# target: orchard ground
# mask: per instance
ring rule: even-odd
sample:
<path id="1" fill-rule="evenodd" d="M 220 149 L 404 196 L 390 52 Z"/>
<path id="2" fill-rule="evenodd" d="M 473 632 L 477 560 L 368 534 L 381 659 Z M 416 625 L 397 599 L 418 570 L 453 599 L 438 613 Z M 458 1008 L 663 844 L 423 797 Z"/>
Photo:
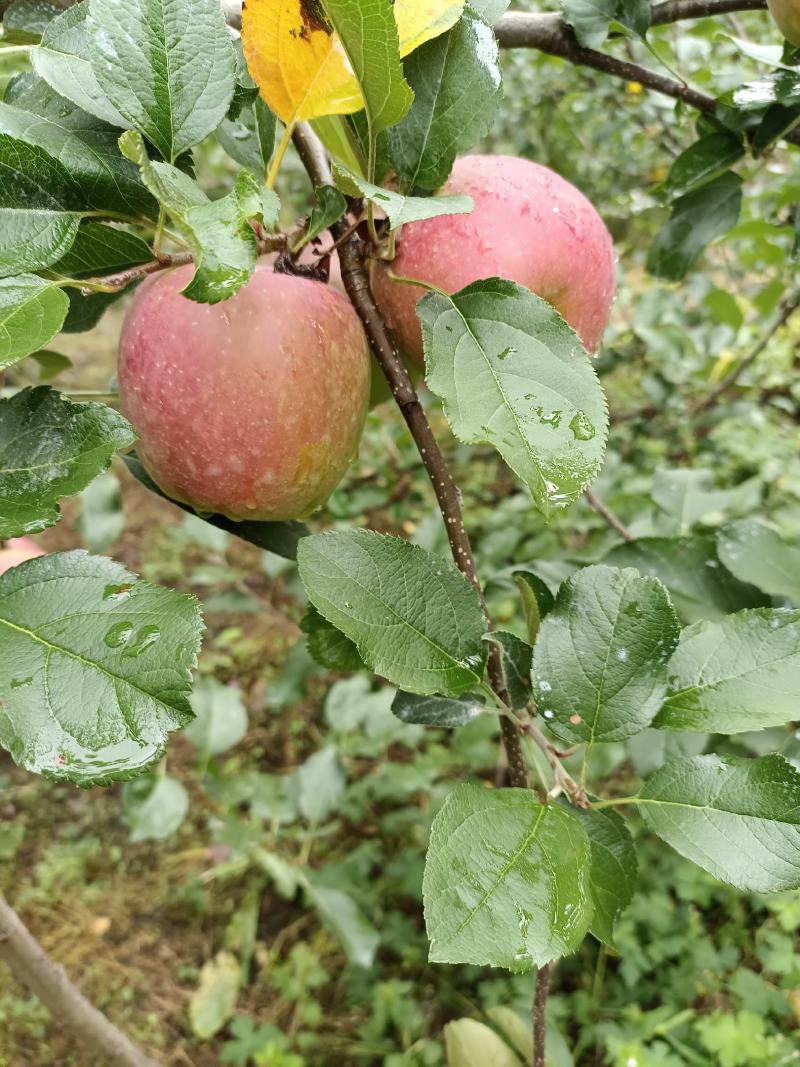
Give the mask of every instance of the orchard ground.
<path id="1" fill-rule="evenodd" d="M 224 684 L 236 678 L 248 710 L 249 728 L 240 742 L 209 762 L 179 733 L 169 748 L 168 770 L 190 793 L 190 814 L 168 840 L 131 843 L 118 787 L 85 792 L 32 779 L 5 758 L 0 766 L 8 832 L 0 843 L 0 889 L 13 893 L 21 913 L 51 954 L 79 978 L 83 989 L 137 1040 L 163 1053 L 168 1064 L 244 1063 L 246 1043 L 227 1026 L 210 1042 L 192 1036 L 188 1013 L 202 967 L 226 946 L 240 948 L 252 936 L 249 983 L 237 997 L 234 1018 L 250 1019 L 264 1048 L 281 1032 L 287 1056 L 265 1060 L 276 1065 L 414 1067 L 443 1062 L 441 1027 L 454 1017 L 475 1016 L 499 1003 L 527 1013 L 530 981 L 476 968 L 429 968 L 418 896 L 430 818 L 465 765 L 483 777 L 492 777 L 497 744 L 482 726 L 465 728 L 454 740 L 385 722 L 387 701 L 366 682 L 342 682 L 311 664 L 299 643 L 302 607 L 295 570 L 233 538 L 227 540 L 141 488 L 117 461 L 113 468 L 123 485 L 126 531 L 108 551 L 144 577 L 198 593 L 205 602 L 209 631 L 200 671 Z M 800 956 L 793 933 L 800 918 L 796 894 L 744 898 L 652 842 L 640 829 L 642 891 L 619 926 L 622 960 L 602 959 L 591 941 L 558 968 L 552 1016 L 584 1050 L 575 1062 L 593 1066 L 595 1035 L 605 1063 L 618 1067 L 677 1067 L 689 1063 L 753 1066 L 789 1063 L 800 1040 Z M 373 413 L 368 443 L 331 505 L 335 516 L 365 513 L 371 527 L 436 544 L 437 527 L 428 485 L 417 467 L 411 442 L 391 407 Z M 228 869 L 228 862 L 264 831 L 277 856 L 325 870 L 332 885 L 359 886 L 358 903 L 382 936 L 373 974 L 349 964 L 338 940 L 300 896 L 287 902 L 261 871 Z M 341 751 L 347 784 L 330 815 L 316 828 L 297 818 L 273 838 L 254 819 L 235 784 L 256 775 L 288 775 L 331 742 Z M 503 559 L 509 540 L 525 541 L 528 503 L 491 452 L 454 453 L 483 560 Z M 6 1067 L 97 1067 L 35 1002 L 3 975 L 0 985 L 0 1062 Z M 61 349 L 76 361 L 61 387 L 106 388 L 123 309 L 118 305 L 90 335 L 62 339 Z M 612 539 L 603 521 L 581 504 L 537 539 L 538 551 L 597 556 Z M 627 489 L 614 477 L 603 490 L 615 505 L 654 513 L 648 480 L 628 461 Z M 67 501 L 64 521 L 37 539 L 50 551 L 81 545 L 77 504 Z M 377 716 L 382 725 L 371 735 L 342 722 L 342 706 L 354 716 Z M 621 792 L 631 771 L 620 746 L 608 746 Z M 655 437 L 648 449 L 667 462 L 680 444 Z M 610 376 L 617 407 L 628 404 L 629 381 Z M 492 591 L 497 612 L 510 594 Z M 252 893 L 263 885 L 257 911 Z"/>

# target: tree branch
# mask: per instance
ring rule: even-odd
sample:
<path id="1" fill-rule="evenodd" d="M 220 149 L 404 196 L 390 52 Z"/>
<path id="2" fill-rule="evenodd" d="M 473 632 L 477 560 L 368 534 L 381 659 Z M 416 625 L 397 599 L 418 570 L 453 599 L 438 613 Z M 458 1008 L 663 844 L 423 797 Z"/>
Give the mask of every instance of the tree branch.
<path id="1" fill-rule="evenodd" d="M 800 290 L 796 290 L 784 300 L 782 309 L 764 336 L 747 356 L 700 402 L 690 409 L 690 415 L 695 416 L 705 411 L 714 405 L 717 401 L 735 385 L 742 375 L 755 361 L 767 347 L 775 335 L 789 320 L 800 305 Z"/>
<path id="2" fill-rule="evenodd" d="M 121 1067 L 157 1067 L 156 1062 L 137 1049 L 123 1033 L 114 1026 L 106 1016 L 91 1004 L 71 981 L 63 968 L 49 957 L 0 893 L 0 959 L 6 963 L 15 978 L 28 988 L 49 1010 L 56 1024 L 70 1027 L 91 1052 L 107 1057 L 109 1064 Z"/>
<path id="3" fill-rule="evenodd" d="M 615 513 L 596 495 L 592 489 L 588 488 L 584 492 L 585 499 L 594 512 L 601 516 L 611 528 L 615 530 L 624 540 L 628 541 L 633 540 L 633 536 Z"/>
<path id="4" fill-rule="evenodd" d="M 581 46 L 570 27 L 556 13 L 534 14 L 509 12 L 495 24 L 495 33 L 502 48 L 529 48 L 564 59 L 576 66 L 584 66 L 645 87 L 685 103 L 701 112 L 712 113 L 717 107 L 715 98 L 700 91 L 679 80 L 668 77 L 639 64 L 617 58 L 602 52 Z M 653 24 L 664 24 L 686 18 L 695 18 L 741 10 L 761 9 L 764 5 L 758 0 L 665 0 L 653 8 Z M 800 129 L 793 129 L 783 137 L 787 142 L 800 145 Z"/>
<path id="5" fill-rule="evenodd" d="M 533 1032 L 533 1050 L 532 1067 L 546 1067 L 546 1012 L 549 990 L 552 964 L 548 963 L 539 968 L 537 973 L 535 993 L 532 1010 Z"/>
<path id="6" fill-rule="evenodd" d="M 432 485 L 444 522 L 452 555 L 458 567 L 473 585 L 485 606 L 483 591 L 477 575 L 471 543 L 465 527 L 460 493 L 453 479 L 406 368 L 391 338 L 371 292 L 365 262 L 366 247 L 356 232 L 348 234 L 348 223 L 342 220 L 330 228 L 338 247 L 343 285 L 363 325 L 373 351 L 412 435 Z M 331 184 L 331 174 L 326 152 L 309 126 L 299 124 L 294 135 L 295 146 L 314 185 Z M 501 716 L 501 730 L 508 757 L 510 781 L 515 787 L 527 787 L 527 773 L 517 728 L 507 716 Z M 490 641 L 488 672 L 493 690 L 504 703 L 508 703 L 500 646 Z"/>

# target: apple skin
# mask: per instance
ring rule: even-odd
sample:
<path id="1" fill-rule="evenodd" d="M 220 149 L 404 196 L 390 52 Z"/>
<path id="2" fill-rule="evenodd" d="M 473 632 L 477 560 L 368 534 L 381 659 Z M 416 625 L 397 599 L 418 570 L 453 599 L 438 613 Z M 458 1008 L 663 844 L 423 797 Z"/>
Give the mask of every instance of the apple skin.
<path id="1" fill-rule="evenodd" d="M 235 520 L 277 521 L 304 517 L 323 505 L 341 479 L 356 452 L 365 421 L 370 389 L 370 359 L 366 338 L 354 309 L 338 291 L 317 281 L 274 272 L 269 264 L 259 263 L 247 284 L 230 300 L 214 305 L 196 304 L 180 294 L 194 272 L 191 264 L 151 278 L 138 290 L 124 323 L 120 345 L 119 380 L 121 408 L 139 436 L 137 451 L 151 477 L 170 496 L 202 513 L 219 513 Z"/>
<path id="2" fill-rule="evenodd" d="M 23 537 L 8 540 L 0 549 L 0 574 L 30 559 L 45 555 L 45 553 L 36 542 L 29 538 Z"/>
<path id="3" fill-rule="evenodd" d="M 422 280 L 452 294 L 479 279 L 499 276 L 522 284 L 555 306 L 591 352 L 596 348 L 606 328 L 616 286 L 612 239 L 596 210 L 580 191 L 547 167 L 516 157 L 471 155 L 458 159 L 441 194 L 469 194 L 476 204 L 472 214 L 444 216 L 404 225 L 398 240 L 398 254 L 390 266 L 395 274 Z M 414 307 L 426 290 L 390 280 L 384 264 L 376 264 L 371 275 L 374 295 L 399 345 L 415 360 L 423 362 L 422 330 Z"/>
<path id="4" fill-rule="evenodd" d="M 769 10 L 776 24 L 786 40 L 794 47 L 800 47 L 800 0 L 767 0 Z"/>

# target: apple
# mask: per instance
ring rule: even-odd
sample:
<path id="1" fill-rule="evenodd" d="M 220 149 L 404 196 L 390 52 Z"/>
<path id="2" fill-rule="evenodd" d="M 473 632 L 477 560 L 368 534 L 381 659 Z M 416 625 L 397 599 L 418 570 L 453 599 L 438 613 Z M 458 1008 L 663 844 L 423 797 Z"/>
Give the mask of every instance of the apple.
<path id="1" fill-rule="evenodd" d="M 121 408 L 139 436 L 137 451 L 150 476 L 168 495 L 202 513 L 221 513 L 235 520 L 285 520 L 306 516 L 324 504 L 357 451 L 366 415 L 370 389 L 370 355 L 359 319 L 347 299 L 332 287 L 307 278 L 275 273 L 268 263 L 259 263 L 247 284 L 230 300 L 214 305 L 193 303 L 179 292 L 192 277 L 192 264 L 152 277 L 138 290 L 124 323 L 120 343 L 119 382 Z"/>
<path id="2" fill-rule="evenodd" d="M 615 290 L 614 254 L 611 236 L 594 207 L 579 190 L 548 168 L 526 160 L 502 155 L 489 156 L 473 155 L 459 158 L 441 194 L 467 194 L 474 200 L 474 211 L 468 215 L 449 215 L 404 225 L 399 235 L 397 256 L 391 265 L 375 264 L 372 274 L 373 293 L 399 345 L 415 360 L 423 362 L 421 327 L 414 307 L 426 290 L 390 279 L 389 266 L 395 274 L 427 282 L 451 294 L 480 279 L 499 276 L 522 284 L 556 307 L 591 352 L 596 348 L 606 328 Z"/>
<path id="3" fill-rule="evenodd" d="M 36 542 L 30 538 L 22 537 L 8 540 L 4 543 L 0 542 L 0 574 L 30 559 L 45 555 L 45 553 Z"/>
<path id="4" fill-rule="evenodd" d="M 787 41 L 794 47 L 800 47 L 800 0 L 767 0 L 769 10 L 776 24 Z"/>

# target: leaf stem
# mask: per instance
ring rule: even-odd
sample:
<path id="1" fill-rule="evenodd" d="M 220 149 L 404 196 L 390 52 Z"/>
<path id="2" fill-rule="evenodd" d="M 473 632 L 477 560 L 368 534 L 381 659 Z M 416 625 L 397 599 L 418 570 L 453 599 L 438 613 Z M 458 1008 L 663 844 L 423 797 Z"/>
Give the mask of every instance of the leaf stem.
<path id="1" fill-rule="evenodd" d="M 277 148 L 273 156 L 267 171 L 266 178 L 266 184 L 268 188 L 273 189 L 275 185 L 281 165 L 288 147 L 291 142 L 295 127 L 294 122 L 289 122 L 285 127 Z"/>
<path id="2" fill-rule="evenodd" d="M 438 287 L 432 283 L 408 276 L 399 275 L 390 268 L 387 268 L 387 276 L 393 281 L 402 284 L 423 288 L 430 292 L 434 292 L 445 297 L 450 298 L 451 294 Z"/>

